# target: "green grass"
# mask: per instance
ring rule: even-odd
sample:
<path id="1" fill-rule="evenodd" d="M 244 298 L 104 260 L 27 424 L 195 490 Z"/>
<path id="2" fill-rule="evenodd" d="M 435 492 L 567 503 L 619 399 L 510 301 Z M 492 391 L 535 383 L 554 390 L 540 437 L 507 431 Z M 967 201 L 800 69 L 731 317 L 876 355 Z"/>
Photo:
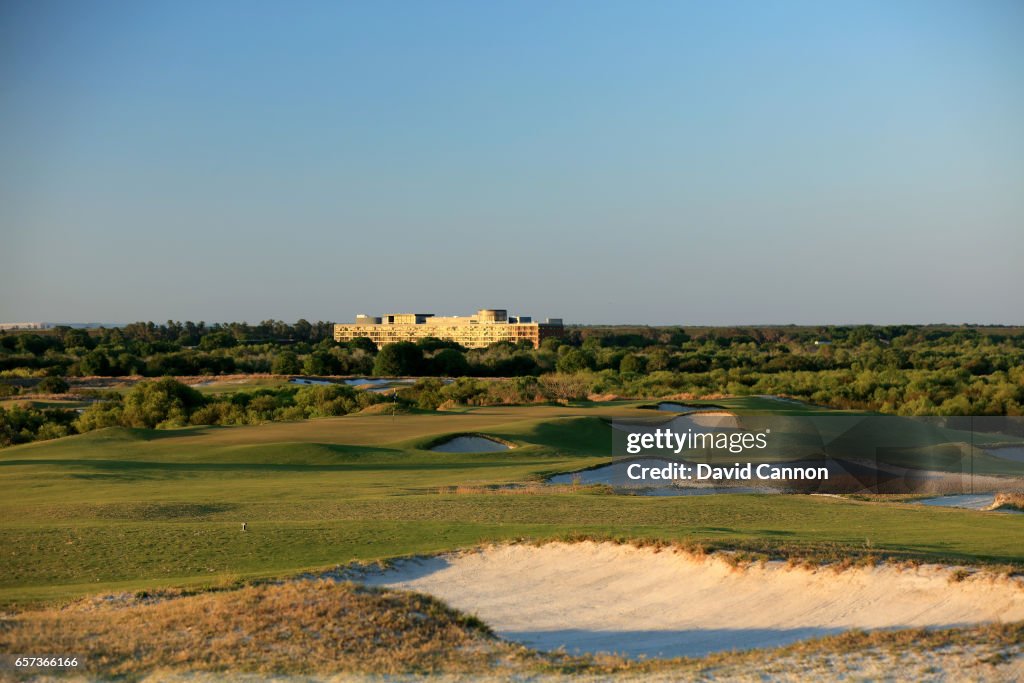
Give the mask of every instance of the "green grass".
<path id="1" fill-rule="evenodd" d="M 729 410 L 755 414 L 820 415 L 867 414 L 863 411 L 841 411 L 800 402 L 761 396 L 741 396 L 737 397 L 717 399 L 676 401 L 670 400 L 657 401 L 649 404 L 655 408 L 659 403 L 680 403 L 685 405 L 719 407 Z"/>
<path id="2" fill-rule="evenodd" d="M 1020 517 L 901 504 L 882 504 L 824 497 L 744 495 L 656 498 L 607 495 L 585 488 L 576 493 L 522 495 L 450 494 L 447 488 L 532 481 L 552 473 L 605 463 L 612 442 L 606 417 L 646 414 L 634 401 L 610 404 L 481 408 L 459 413 L 353 416 L 248 427 L 200 427 L 166 431 L 114 429 L 5 449 L 0 455 L 0 605 L 61 600 L 89 593 L 169 586 L 208 585 L 235 578 L 276 576 L 350 562 L 441 551 L 495 541 L 583 536 L 697 543 L 709 548 L 738 548 L 774 554 L 837 559 L 864 554 L 921 560 L 1024 565 Z M 421 448 L 442 435 L 483 432 L 517 444 L 514 450 L 485 454 L 435 453 Z"/>

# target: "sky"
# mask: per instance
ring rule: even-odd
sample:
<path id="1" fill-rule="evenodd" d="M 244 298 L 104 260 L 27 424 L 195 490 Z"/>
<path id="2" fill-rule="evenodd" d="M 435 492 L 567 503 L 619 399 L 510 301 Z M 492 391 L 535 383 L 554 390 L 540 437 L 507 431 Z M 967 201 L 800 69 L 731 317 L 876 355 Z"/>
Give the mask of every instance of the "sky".
<path id="1" fill-rule="evenodd" d="M 0 322 L 350 320 L 356 313 L 421 312 L 464 315 L 484 307 L 578 323 L 709 324 L 1024 323 L 1024 3 L 1015 0 L 751 1 L 346 2 L 7 0 L 0 4 Z"/>

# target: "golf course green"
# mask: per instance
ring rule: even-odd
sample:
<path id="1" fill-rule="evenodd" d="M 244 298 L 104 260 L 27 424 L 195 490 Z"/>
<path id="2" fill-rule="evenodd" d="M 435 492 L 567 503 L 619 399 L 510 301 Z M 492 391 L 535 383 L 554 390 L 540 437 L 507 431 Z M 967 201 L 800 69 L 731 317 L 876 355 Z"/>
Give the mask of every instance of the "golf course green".
<path id="1" fill-rule="evenodd" d="M 230 585 L 242 579 L 292 575 L 348 563 L 433 553 L 497 541 L 585 538 L 677 543 L 708 550 L 732 549 L 760 556 L 832 561 L 877 557 L 981 565 L 1024 566 L 1019 517 L 907 504 L 804 495 L 742 495 L 655 497 L 612 495 L 606 487 L 569 486 L 504 489 L 500 485 L 539 483 L 548 476 L 608 463 L 611 445 L 610 418 L 651 415 L 639 402 L 620 402 L 472 408 L 461 411 L 359 415 L 252 426 L 147 430 L 116 428 L 8 448 L 0 452 L 1 506 L 0 604 L 10 607 L 67 600 L 87 594 L 175 586 Z M 475 454 L 430 452 L 429 445 L 456 434 L 487 435 L 516 446 L 508 451 Z M 780 401 L 753 398 L 724 402 L 730 409 L 792 412 L 800 409 Z"/>

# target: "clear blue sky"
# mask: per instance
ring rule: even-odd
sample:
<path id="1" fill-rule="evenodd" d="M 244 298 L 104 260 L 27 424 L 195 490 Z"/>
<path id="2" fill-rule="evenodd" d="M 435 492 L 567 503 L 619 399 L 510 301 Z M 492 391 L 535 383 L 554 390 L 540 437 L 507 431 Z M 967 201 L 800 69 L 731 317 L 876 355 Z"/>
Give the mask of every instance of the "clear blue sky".
<path id="1" fill-rule="evenodd" d="M 1015 0 L 804 2 L 181 2 L 4 0 L 0 13 L 0 320 L 78 321 L 323 319 L 345 321 L 358 312 L 419 311 L 454 314 L 489 306 L 586 323 L 687 324 L 965 322 L 1024 323 L 1024 3 Z"/>

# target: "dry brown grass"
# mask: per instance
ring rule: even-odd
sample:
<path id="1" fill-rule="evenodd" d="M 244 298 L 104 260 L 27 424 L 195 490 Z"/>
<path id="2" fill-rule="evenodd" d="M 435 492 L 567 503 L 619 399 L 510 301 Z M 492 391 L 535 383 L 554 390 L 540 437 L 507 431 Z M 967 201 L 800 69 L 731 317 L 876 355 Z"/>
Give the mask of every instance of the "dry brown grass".
<path id="1" fill-rule="evenodd" d="M 612 487 L 602 484 L 583 485 L 579 483 L 561 484 L 528 483 L 519 485 L 495 486 L 462 485 L 438 487 L 437 493 L 443 495 L 545 495 L 589 492 L 603 494 L 609 494 L 613 493 Z"/>
<path id="2" fill-rule="evenodd" d="M 895 630 L 878 630 L 874 631 L 852 630 L 831 636 L 794 643 L 778 650 L 793 652 L 826 650 L 837 653 L 859 651 L 869 647 L 924 649 L 932 649 L 954 645 L 984 643 L 1002 646 L 1014 646 L 1024 643 L 1024 622 L 988 624 L 966 628 L 954 628 L 940 629 L 918 628 Z"/>
<path id="3" fill-rule="evenodd" d="M 605 393 L 601 394 L 597 393 L 592 393 L 587 396 L 587 401 L 598 402 L 608 402 L 623 399 L 624 397 L 614 393 Z"/>
<path id="4" fill-rule="evenodd" d="M 394 402 L 385 402 L 368 406 L 359 411 L 359 415 L 405 415 L 417 412 L 404 405 L 398 404 Z"/>
<path id="5" fill-rule="evenodd" d="M 68 380 L 72 387 L 89 388 L 101 388 L 119 385 L 130 385 L 142 381 L 151 381 L 157 378 L 138 375 L 127 375 L 118 377 L 100 376 L 69 377 Z M 240 373 L 227 375 L 213 375 L 175 376 L 174 379 L 182 383 L 191 385 L 206 382 L 226 382 L 256 379 L 287 379 L 293 375 L 276 375 L 265 373 Z"/>
<path id="6" fill-rule="evenodd" d="M 696 394 L 695 393 L 683 392 L 660 397 L 649 397 L 649 398 L 667 402 L 681 401 L 710 400 L 718 400 L 736 398 L 738 397 L 732 394 L 720 393 Z"/>
<path id="7" fill-rule="evenodd" d="M 138 680 L 155 674 L 159 680 L 205 672 L 210 676 L 193 680 L 220 680 L 222 675 L 251 673 L 263 677 L 363 675 L 442 678 L 451 673 L 459 680 L 529 680 L 594 677 L 600 680 L 623 676 L 624 680 L 681 680 L 713 675 L 758 680 L 767 667 L 780 671 L 816 665 L 868 650 L 888 659 L 905 652 L 953 652 L 973 667 L 990 655 L 1009 660 L 1019 657 L 1024 637 L 1024 624 L 1000 624 L 962 629 L 849 632 L 796 643 L 776 649 L 717 653 L 701 658 L 628 660 L 614 655 L 571 656 L 563 652 L 541 653 L 495 638 L 484 625 L 420 594 L 374 589 L 351 583 L 302 580 L 188 595 L 173 592 L 93 597 L 65 607 L 23 612 L 0 617 L 0 651 L 64 653 L 79 657 L 76 674 L 90 680 Z M 739 556 L 737 562 L 754 562 L 763 558 Z M 679 550 L 674 545 L 654 543 L 666 550 Z"/>
<path id="8" fill-rule="evenodd" d="M 486 627 L 473 618 L 464 616 L 424 595 L 367 588 L 353 584 L 324 581 L 300 581 L 274 585 L 250 586 L 230 591 L 183 596 L 145 595 L 93 598 L 62 609 L 47 609 L 6 616 L 0 623 L 0 652 L 53 652 L 73 654 L 80 659 L 79 674 L 134 677 L 158 669 L 276 673 L 375 672 L 459 672 L 491 668 L 496 658 L 506 658 L 522 649 L 495 639 Z"/>
<path id="9" fill-rule="evenodd" d="M 1024 491 L 1013 491 L 1009 492 L 1000 492 L 996 494 L 993 504 L 990 509 L 994 510 L 1001 509 L 1008 509 L 1024 511 Z"/>

